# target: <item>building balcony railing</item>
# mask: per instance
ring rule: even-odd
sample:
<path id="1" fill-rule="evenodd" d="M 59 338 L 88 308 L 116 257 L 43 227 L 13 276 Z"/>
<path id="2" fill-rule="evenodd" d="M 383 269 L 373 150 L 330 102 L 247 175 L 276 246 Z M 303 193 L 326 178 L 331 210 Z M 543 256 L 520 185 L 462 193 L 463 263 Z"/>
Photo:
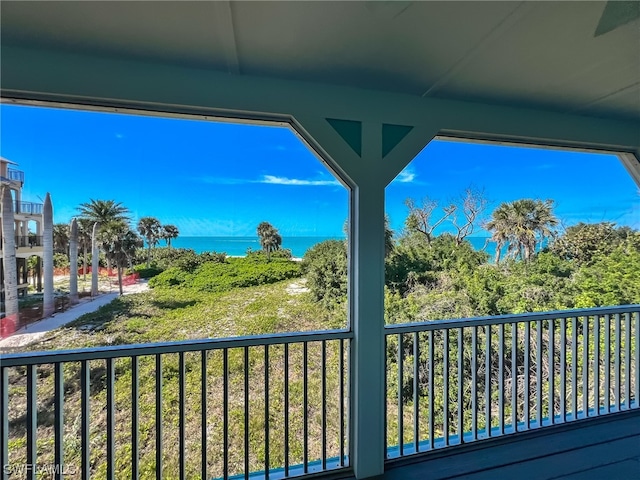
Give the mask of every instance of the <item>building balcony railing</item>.
<path id="1" fill-rule="evenodd" d="M 21 182 L 19 183 L 24 183 L 24 178 L 25 176 L 24 171 L 9 168 L 7 172 L 8 179 L 12 181 Z"/>
<path id="2" fill-rule="evenodd" d="M 15 202 L 14 208 L 16 214 L 24 214 L 41 215 L 43 211 L 43 203 L 23 202 Z"/>
<path id="3" fill-rule="evenodd" d="M 0 398 L 2 449 L 0 453 L 2 465 L 29 464 L 55 464 L 59 470 L 66 465 L 83 478 L 99 475 L 114 479 L 116 468 L 124 476 L 135 478 L 155 472 L 156 478 L 285 478 L 351 467 L 352 461 L 352 415 L 358 415 L 349 393 L 358 380 L 365 382 L 351 361 L 353 333 L 349 331 L 331 331 L 105 347 L 70 351 L 33 352 L 3 355 L 1 366 Z M 386 326 L 386 438 L 371 439 L 390 460 L 449 447 L 638 408 L 640 395 L 640 305 Z"/>
<path id="4" fill-rule="evenodd" d="M 43 236 L 39 235 L 30 235 L 26 236 L 14 236 L 15 242 L 15 248 L 22 248 L 27 247 L 31 248 L 36 247 L 43 247 Z M 0 250 L 2 250 L 2 236 L 0 236 Z"/>

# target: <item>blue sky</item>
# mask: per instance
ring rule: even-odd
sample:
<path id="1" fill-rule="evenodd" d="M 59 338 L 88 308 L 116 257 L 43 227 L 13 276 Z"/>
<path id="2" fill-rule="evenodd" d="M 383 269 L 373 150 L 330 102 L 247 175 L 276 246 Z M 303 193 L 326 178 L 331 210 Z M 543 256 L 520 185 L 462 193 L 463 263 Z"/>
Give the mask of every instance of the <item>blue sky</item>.
<path id="1" fill-rule="evenodd" d="M 20 106 L 2 104 L 0 108 L 0 155 L 18 164 L 17 168 L 25 171 L 24 201 L 37 201 L 50 191 L 54 204 L 54 222 L 69 222 L 79 204 L 90 199 L 115 199 L 129 208 L 134 222 L 142 216 L 156 216 L 161 222 L 178 225 L 182 236 L 254 236 L 257 224 L 264 219 L 276 226 L 284 236 L 341 236 L 344 222 L 348 214 L 348 192 L 292 132 L 285 128 Z M 386 190 L 386 206 L 394 230 L 399 231 L 406 216 L 405 198 L 411 197 L 419 201 L 426 195 L 443 203 L 461 195 L 469 185 L 484 191 L 492 209 L 502 202 L 526 197 L 556 200 L 556 214 L 567 226 L 582 221 L 610 220 L 640 229 L 640 196 L 636 185 L 615 156 L 535 149 L 436 141 L 429 144 Z"/>

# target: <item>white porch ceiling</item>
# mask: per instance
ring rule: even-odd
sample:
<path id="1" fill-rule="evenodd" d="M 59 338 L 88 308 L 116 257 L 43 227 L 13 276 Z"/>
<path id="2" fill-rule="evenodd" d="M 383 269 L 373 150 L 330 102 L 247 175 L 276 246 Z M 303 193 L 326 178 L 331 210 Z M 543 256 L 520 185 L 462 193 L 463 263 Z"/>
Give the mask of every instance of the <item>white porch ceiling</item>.
<path id="1" fill-rule="evenodd" d="M 625 120 L 640 120 L 640 2 L 413 2 L 405 1 L 345 2 L 244 1 L 232 2 L 179 1 L 108 2 L 8 1 L 1 1 L 1 45 L 86 53 L 96 55 L 199 67 L 236 74 L 317 82 L 404 93 L 413 95 L 542 108 L 556 111 Z"/>

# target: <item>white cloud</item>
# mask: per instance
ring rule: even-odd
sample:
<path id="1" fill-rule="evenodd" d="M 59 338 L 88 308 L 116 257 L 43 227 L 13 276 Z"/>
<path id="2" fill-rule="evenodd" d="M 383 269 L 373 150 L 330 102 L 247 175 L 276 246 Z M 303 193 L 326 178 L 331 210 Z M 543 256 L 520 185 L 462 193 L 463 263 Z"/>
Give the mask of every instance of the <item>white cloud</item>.
<path id="1" fill-rule="evenodd" d="M 414 181 L 416 177 L 415 173 L 409 170 L 404 170 L 394 179 L 398 182 L 403 183 L 410 183 Z"/>
<path id="2" fill-rule="evenodd" d="M 337 180 L 333 179 L 329 180 L 316 180 L 296 179 L 284 177 L 280 177 L 271 175 L 264 175 L 260 183 L 283 185 L 302 186 L 340 186 L 340 184 Z"/>
<path id="3" fill-rule="evenodd" d="M 263 177 L 259 179 L 223 178 L 225 177 L 204 176 L 191 179 L 193 180 L 208 184 L 227 185 L 237 185 L 257 183 L 277 185 L 304 186 L 340 186 L 341 184 L 335 179 L 320 179 L 312 180 L 283 177 L 272 175 L 263 175 Z"/>

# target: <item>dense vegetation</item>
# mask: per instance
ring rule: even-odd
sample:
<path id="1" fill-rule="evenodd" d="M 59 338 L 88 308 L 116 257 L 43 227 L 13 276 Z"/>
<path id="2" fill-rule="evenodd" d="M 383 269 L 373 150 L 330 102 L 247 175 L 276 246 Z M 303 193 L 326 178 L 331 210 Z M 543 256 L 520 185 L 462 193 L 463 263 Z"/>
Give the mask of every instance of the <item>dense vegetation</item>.
<path id="1" fill-rule="evenodd" d="M 400 237 L 386 259 L 386 282 L 385 303 L 387 323 L 401 323 L 417 321 L 554 310 L 612 305 L 640 303 L 640 232 L 608 223 L 580 224 L 569 228 L 527 259 L 508 258 L 499 264 L 491 263 L 489 254 L 475 250 L 468 240 L 458 242 L 454 236 L 445 233 L 426 240 L 419 232 L 408 231 Z M 328 305 L 344 303 L 347 294 L 346 281 L 347 256 L 345 243 L 330 241 L 317 245 L 306 254 L 304 263 L 313 297 Z"/>
<path id="2" fill-rule="evenodd" d="M 459 206 L 448 206 L 443 219 L 433 219 L 434 202 L 411 203 L 404 231 L 395 238 L 387 228 L 385 307 L 386 323 L 393 323 L 633 303 L 640 303 L 640 232 L 606 223 L 573 225 L 558 235 L 551 201 L 518 201 L 500 206 L 485 225 L 498 246 L 495 256 L 475 249 L 468 240 L 484 203 L 478 193 L 468 192 Z M 348 254 L 346 242 L 331 240 L 312 247 L 301 262 L 290 261 L 290 252 L 280 250 L 277 230 L 267 224 L 260 231 L 263 250 L 240 258 L 229 258 L 223 253 L 196 253 L 188 249 L 162 248 L 137 249 L 128 259 L 153 288 L 149 292 L 125 297 L 50 334 L 33 350 L 71 348 L 337 328 L 346 326 Z M 242 472 L 245 421 L 250 422 L 251 470 L 264 467 L 265 348 L 252 346 L 246 366 L 241 348 L 229 350 L 229 473 Z M 418 393 L 420 415 L 428 416 L 428 401 L 434 406 L 435 436 L 442 435 L 446 427 L 443 405 L 447 395 L 451 415 L 457 410 L 458 339 L 463 346 L 461 377 L 467 382 L 472 374 L 479 376 L 478 393 L 483 398 L 484 362 L 472 373 L 470 330 L 453 331 L 446 339 L 440 331 L 433 335 L 434 372 L 428 370 L 427 336 L 420 334 Z M 213 351 L 204 372 L 199 352 L 185 354 L 186 388 L 187 476 L 198 476 L 201 442 L 199 426 L 201 378 L 207 377 L 210 428 L 208 460 L 213 477 L 222 475 L 222 422 L 212 420 L 222 417 L 222 354 Z M 398 338 L 387 339 L 388 442 L 396 442 L 398 386 L 406 411 L 413 409 L 413 336 L 406 335 L 399 346 Z M 142 478 L 150 477 L 155 469 L 155 368 L 152 356 L 140 358 L 140 461 Z M 177 477 L 178 359 L 176 354 L 163 359 L 164 479 Z M 283 465 L 284 347 L 270 347 L 269 386 L 270 463 L 274 468 Z M 130 477 L 130 406 L 131 360 L 116 361 L 116 445 L 119 473 Z M 290 463 L 300 463 L 303 453 L 302 424 L 303 352 L 299 344 L 289 349 Z M 102 365 L 92 366 L 92 461 L 97 477 L 105 474 L 105 372 Z M 321 343 L 309 344 L 309 458 L 319 458 L 321 431 Z M 78 448 L 80 399 L 78 364 L 65 366 L 65 437 L 67 462 L 79 464 Z M 11 462 L 25 461 L 24 369 L 13 369 L 11 376 Z M 517 374 L 503 392 L 517 384 L 519 413 L 523 409 L 522 393 L 532 372 L 523 372 L 523 333 L 505 326 L 504 368 Z M 50 366 L 39 367 L 41 462 L 51 461 L 51 424 L 47 421 L 53 397 L 53 380 Z M 497 403 L 497 329 L 485 328 L 476 332 L 479 359 L 488 354 L 491 360 L 491 411 Z M 348 360 L 336 341 L 328 341 L 326 354 L 327 390 L 334 392 L 339 388 L 338 360 Z M 328 455 L 335 456 L 338 448 L 339 402 L 334 394 L 328 397 Z M 462 400 L 464 428 L 469 429 L 471 401 L 468 382 Z M 455 217 L 453 233 L 437 234 L 433 224 Z M 244 419 L 244 369 L 248 370 L 250 418 Z M 549 351 L 549 333 L 540 331 L 545 360 Z M 397 352 L 400 347 L 406 359 L 404 371 L 398 374 Z M 575 319 L 565 324 L 565 333 L 582 330 Z M 448 372 L 441 367 L 446 349 L 452 358 Z M 578 350 L 576 368 L 582 373 L 582 351 Z M 419 425 L 422 439 L 428 434 L 426 422 Z M 519 366 L 509 363 L 514 352 Z M 543 378 L 553 371 L 546 365 Z M 550 414 L 548 401 L 542 413 Z M 587 319 L 586 330 L 595 328 Z M 410 429 L 410 414 L 404 428 Z M 478 411 L 488 407 L 479 402 Z M 513 339 L 518 351 L 511 351 Z M 478 422 L 486 421 L 480 412 Z"/>

